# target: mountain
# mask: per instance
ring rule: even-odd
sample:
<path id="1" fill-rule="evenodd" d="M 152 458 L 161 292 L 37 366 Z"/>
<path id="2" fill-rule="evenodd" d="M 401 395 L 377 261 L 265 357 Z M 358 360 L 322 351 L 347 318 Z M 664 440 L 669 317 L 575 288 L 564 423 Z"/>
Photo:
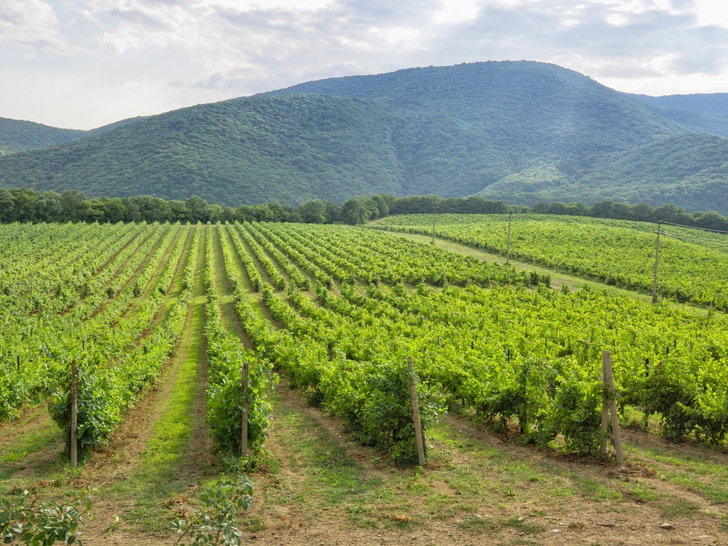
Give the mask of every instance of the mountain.
<path id="1" fill-rule="evenodd" d="M 59 191 L 69 188 L 78 189 L 90 196 L 111 196 L 152 195 L 183 200 L 196 194 L 211 202 L 224 204 L 259 203 L 276 200 L 285 203 L 300 202 L 324 196 L 341 201 L 354 194 L 401 193 L 399 179 L 403 176 L 390 136 L 390 114 L 385 106 L 337 97 L 293 96 L 276 98 L 262 97 L 229 101 L 179 110 L 141 120 L 105 133 L 46 150 L 19 154 L 0 158 L 0 187 L 16 186 Z"/>
<path id="2" fill-rule="evenodd" d="M 617 197 L 625 202 L 658 205 L 676 203 L 692 210 L 726 210 L 728 191 L 728 139 L 717 136 L 699 133 L 690 133 L 657 140 L 625 152 L 609 154 L 597 161 L 590 171 L 578 179 L 566 176 L 552 166 L 544 164 L 506 177 L 478 193 L 480 197 L 532 205 L 541 202 L 563 201 L 567 203 L 576 199 L 587 204 Z"/>
<path id="3" fill-rule="evenodd" d="M 728 140 L 687 121 L 705 117 L 719 125 L 720 100 L 653 103 L 643 97 L 616 92 L 574 71 L 549 64 L 523 61 L 477 63 L 401 70 L 393 73 L 322 80 L 254 96 L 187 108 L 139 120 L 51 148 L 0 157 L 0 187 L 30 187 L 40 190 L 78 189 L 90 196 L 124 196 L 146 194 L 181 200 L 195 194 L 211 202 L 232 205 L 277 201 L 294 205 L 317 197 L 340 202 L 350 197 L 384 192 L 396 195 L 431 194 L 454 198 L 476 194 L 523 204 L 550 198 L 589 203 L 595 199 L 642 200 L 658 205 L 673 201 L 689 210 L 706 208 L 705 191 L 717 191 L 706 207 L 728 213 L 728 192 L 722 192 L 722 177 L 728 161 Z"/>
<path id="4" fill-rule="evenodd" d="M 124 126 L 142 118 L 130 118 L 88 131 L 56 128 L 34 122 L 0 118 L 0 155 L 4 155 L 46 148 L 106 132 Z"/>
<path id="5" fill-rule="evenodd" d="M 652 111 L 696 132 L 703 132 L 728 137 L 728 93 L 673 95 L 654 97 L 643 95 L 632 95 L 632 96 L 650 106 Z"/>
<path id="6" fill-rule="evenodd" d="M 24 151 L 45 148 L 77 139 L 83 135 L 84 131 L 56 128 L 32 122 L 0 118 L 0 155 L 4 155 Z"/>

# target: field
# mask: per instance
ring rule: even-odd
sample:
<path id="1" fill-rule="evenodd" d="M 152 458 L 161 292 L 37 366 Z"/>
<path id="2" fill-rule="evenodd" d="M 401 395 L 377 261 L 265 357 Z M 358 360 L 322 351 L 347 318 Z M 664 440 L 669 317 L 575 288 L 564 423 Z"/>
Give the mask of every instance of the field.
<path id="1" fill-rule="evenodd" d="M 648 223 L 566 216 L 517 214 L 512 216 L 510 257 L 619 287 L 652 293 L 653 279 L 657 225 Z M 694 302 L 728 310 L 728 296 L 725 289 L 728 278 L 728 235 L 695 230 L 663 224 L 660 248 L 660 265 L 658 273 L 658 294 L 682 302 Z M 436 236 L 489 252 L 506 255 L 507 243 L 508 215 L 481 215 L 439 214 L 436 218 Z M 421 214 L 389 218 L 388 228 L 394 231 L 427 235 L 432 233 L 433 216 Z M 381 220 L 378 227 L 386 227 Z"/>
<path id="2" fill-rule="evenodd" d="M 172 544 L 170 524 L 200 508 L 199 493 L 222 479 L 226 456 L 239 453 L 241 438 L 241 364 L 249 362 L 248 444 L 252 455 L 253 507 L 244 515 L 243 542 L 380 544 L 384 542 L 464 543 L 545 544 L 580 542 L 588 544 L 723 543 L 728 537 L 725 437 L 728 430 L 728 320 L 720 310 L 647 303 L 591 282 L 581 289 L 552 289 L 549 271 L 498 263 L 418 243 L 377 230 L 336 226 L 248 223 L 231 225 L 9 225 L 0 227 L 0 368 L 0 493 L 11 497 L 26 488 L 43 498 L 67 501 L 85 487 L 94 487 L 96 519 L 83 526 L 89 543 Z M 600 269 L 587 250 L 607 232 L 628 239 L 620 276 L 641 279 L 638 258 L 654 237 L 645 228 L 588 221 L 568 226 L 573 248 L 542 230 L 532 240 L 551 241 L 545 252 L 564 262 L 535 260 L 523 222 L 512 231 L 514 256 L 598 279 Z M 724 273 L 720 238 L 710 235 L 700 245 L 666 238 L 664 292 L 687 289 L 667 273 L 677 271 L 700 287 L 691 297 L 695 304 L 718 302 Z M 597 458 L 601 441 L 601 354 L 607 349 L 612 354 L 628 464 L 623 469 Z M 407 357 L 413 357 L 428 458 L 426 466 L 417 467 Z M 449 239 L 495 245 L 488 224 L 467 226 L 455 217 L 438 228 Z M 78 444 L 82 466 L 68 468 L 71 368 L 78 368 Z M 388 226 L 427 232 L 423 219 L 412 218 Z M 681 266 L 669 265 L 677 255 L 685 256 Z M 631 280 L 625 288 L 644 288 Z"/>

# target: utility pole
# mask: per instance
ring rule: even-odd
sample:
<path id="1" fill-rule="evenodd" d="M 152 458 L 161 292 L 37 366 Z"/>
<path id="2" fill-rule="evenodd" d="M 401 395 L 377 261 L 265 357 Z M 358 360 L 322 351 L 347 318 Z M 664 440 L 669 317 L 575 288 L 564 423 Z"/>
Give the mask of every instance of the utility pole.
<path id="1" fill-rule="evenodd" d="M 385 231 L 389 232 L 388 231 L 388 227 L 389 215 L 389 210 L 387 210 L 386 217 L 386 226 Z"/>
<path id="2" fill-rule="evenodd" d="M 437 205 L 433 204 L 433 216 L 432 235 L 432 244 L 434 244 L 435 240 L 435 232 L 436 212 L 436 206 Z"/>
<path id="3" fill-rule="evenodd" d="M 658 302 L 657 290 L 658 284 L 658 274 L 659 252 L 660 245 L 661 223 L 662 222 L 658 221 L 657 235 L 656 240 L 655 260 L 654 267 L 653 285 L 652 298 L 652 303 L 655 304 Z"/>
<path id="4" fill-rule="evenodd" d="M 509 265 L 510 248 L 511 238 L 511 231 L 512 211 L 510 211 L 509 216 L 507 234 L 507 246 L 506 265 Z"/>

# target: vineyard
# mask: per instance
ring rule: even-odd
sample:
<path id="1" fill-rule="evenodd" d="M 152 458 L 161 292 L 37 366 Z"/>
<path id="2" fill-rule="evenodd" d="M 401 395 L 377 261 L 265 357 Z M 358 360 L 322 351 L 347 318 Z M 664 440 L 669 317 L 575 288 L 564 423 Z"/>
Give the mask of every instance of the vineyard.
<path id="1" fill-rule="evenodd" d="M 512 216 L 510 257 L 573 274 L 580 277 L 598 280 L 607 284 L 648 293 L 652 291 L 657 225 L 648 223 L 566 216 L 517 214 Z M 728 235 L 687 229 L 677 226 L 665 225 L 661 227 L 660 264 L 658 275 L 658 294 L 681 302 L 694 302 L 728 311 L 728 293 L 725 288 L 728 281 Z M 509 215 L 437 214 L 435 230 L 437 236 L 479 249 L 505 256 L 507 251 Z M 380 223 L 377 227 L 394 231 L 432 235 L 433 214 L 392 217 L 385 226 Z"/>
<path id="2" fill-rule="evenodd" d="M 238 456 L 245 441 L 248 468 L 271 468 L 269 440 L 282 390 L 295 389 L 309 405 L 336 419 L 353 442 L 370 447 L 393 468 L 418 460 L 407 357 L 412 357 L 417 383 L 416 390 L 428 459 L 442 458 L 442 431 L 451 414 L 463 415 L 541 453 L 589 458 L 597 456 L 604 436 L 600 414 L 605 397 L 615 396 L 624 424 L 645 423 L 652 441 L 695 442 L 708 446 L 724 446 L 728 427 L 728 318 L 714 308 L 707 313 L 668 304 L 651 305 L 592 286 L 573 291 L 551 289 L 551 276 L 441 250 L 373 229 L 295 224 L 240 223 L 209 226 L 170 224 L 9 225 L 0 227 L 0 420 L 0 476 L 11 479 L 42 444 L 13 448 L 13 432 L 30 414 L 53 423 L 44 436 L 60 438 L 59 461 L 71 451 L 72 375 L 77 369 L 77 447 L 82 467 L 97 460 L 125 431 L 125 424 L 155 391 L 166 389 L 174 362 L 205 363 L 200 407 L 211 439 L 205 455 Z M 514 217 L 510 255 L 633 289 L 650 289 L 654 235 L 647 226 L 605 221 Z M 727 258 L 716 235 L 699 245 L 675 228 L 665 238 L 661 294 L 724 308 Z M 501 253 L 503 217 L 445 217 L 436 229 L 439 236 Z M 431 217 L 391 218 L 388 228 L 429 234 Z M 611 353 L 617 391 L 605 394 L 601 368 L 603 350 Z M 176 422 L 170 421 L 161 435 L 173 436 Z M 715 485 L 709 490 L 713 500 L 726 494 Z M 184 363 L 175 374 L 184 375 Z"/>

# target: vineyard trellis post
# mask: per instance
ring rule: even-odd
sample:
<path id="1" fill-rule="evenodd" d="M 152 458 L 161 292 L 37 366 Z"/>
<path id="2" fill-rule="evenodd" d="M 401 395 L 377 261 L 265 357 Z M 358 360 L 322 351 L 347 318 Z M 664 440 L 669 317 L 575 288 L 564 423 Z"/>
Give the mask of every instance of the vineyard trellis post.
<path id="1" fill-rule="evenodd" d="M 615 397 L 614 398 L 615 389 L 610 351 L 605 350 L 602 355 L 603 369 L 603 383 L 610 395 L 603 398 L 602 409 L 601 424 L 604 435 L 602 440 L 601 451 L 602 458 L 606 457 L 607 440 L 607 436 L 609 425 L 609 414 L 611 414 L 611 425 L 612 431 L 611 438 L 615 447 L 617 463 L 622 466 L 624 459 Z"/>
<path id="2" fill-rule="evenodd" d="M 435 235 L 436 215 L 436 206 L 437 205 L 433 204 L 433 215 L 432 234 L 432 244 L 434 244 L 435 240 Z"/>
<path id="3" fill-rule="evenodd" d="M 660 242 L 661 226 L 661 222 L 658 222 L 656 241 L 655 258 L 653 279 L 652 302 L 655 305 L 658 301 L 657 293 L 658 281 L 658 270 L 659 256 Z"/>
<path id="4" fill-rule="evenodd" d="M 242 379 L 242 397 L 243 395 L 242 409 L 241 456 L 244 457 L 247 455 L 248 445 L 248 378 L 249 364 L 246 360 L 242 366 L 241 381 Z"/>
<path id="5" fill-rule="evenodd" d="M 71 365 L 71 401 L 70 432 L 70 463 L 72 468 L 77 468 L 77 463 L 77 398 L 78 376 L 77 363 L 76 359 L 73 359 Z"/>
<path id="6" fill-rule="evenodd" d="M 510 210 L 509 216 L 507 232 L 507 244 L 506 261 L 506 265 L 509 265 L 510 252 L 511 236 L 511 224 L 513 212 L 511 211 Z"/>
<path id="7" fill-rule="evenodd" d="M 418 464 L 421 466 L 426 463 L 424 447 L 424 440 L 421 426 L 419 406 L 417 391 L 417 386 L 416 377 L 414 371 L 413 360 L 412 356 L 408 356 L 408 363 L 410 382 L 411 403 L 412 405 L 416 447 L 418 456 Z"/>

